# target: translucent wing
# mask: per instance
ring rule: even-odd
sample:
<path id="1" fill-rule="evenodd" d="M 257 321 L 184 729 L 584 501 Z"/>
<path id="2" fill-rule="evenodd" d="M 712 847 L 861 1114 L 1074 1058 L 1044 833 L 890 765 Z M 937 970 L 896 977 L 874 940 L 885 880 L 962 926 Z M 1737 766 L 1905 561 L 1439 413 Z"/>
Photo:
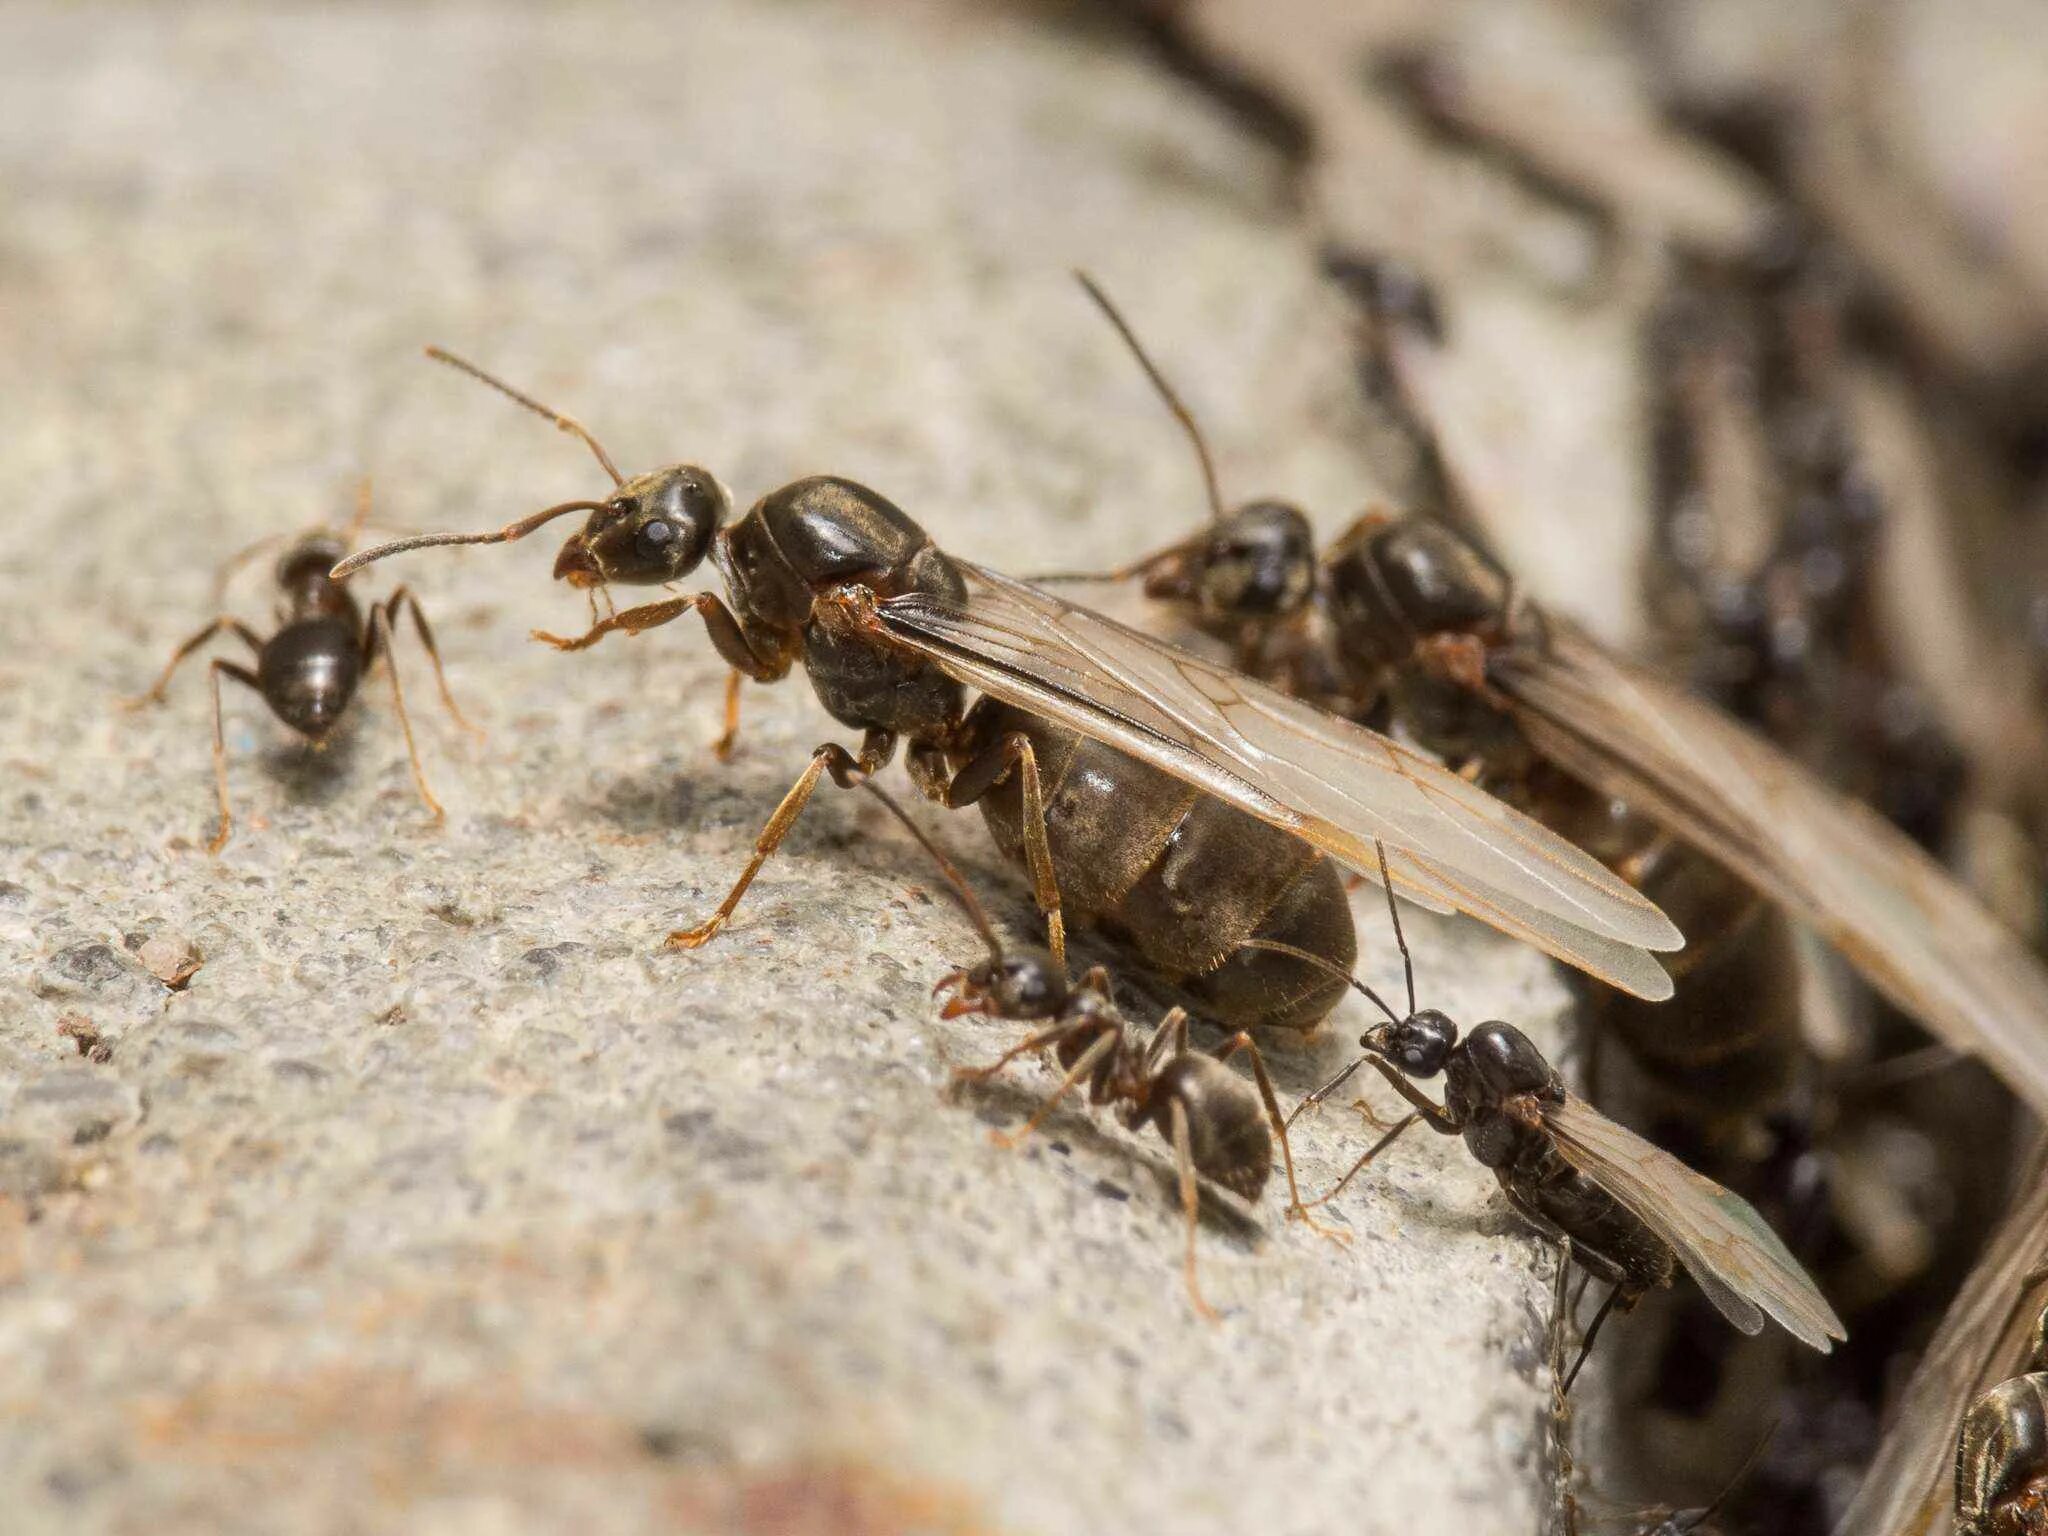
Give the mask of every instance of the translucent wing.
<path id="1" fill-rule="evenodd" d="M 2020 1195 L 1963 1284 L 1891 1412 L 1885 1435 L 1852 1501 L 1835 1527 L 1836 1536 L 1946 1536 L 1953 1524 L 1956 1436 L 1966 1408 L 1980 1392 L 2011 1374 L 2023 1356 L 2031 1328 L 2048 1296 L 2048 1282 L 2026 1285 L 2027 1276 L 2048 1257 L 2048 1155 L 2037 1150 L 2019 1185 Z"/>
<path id="2" fill-rule="evenodd" d="M 1654 675 L 1618 659 L 1566 624 L 1554 622 L 1548 644 L 1516 648 L 1496 654 L 1488 671 L 1537 749 L 1569 771 L 1660 821 L 1780 902 L 1829 940 L 1875 987 L 1957 1049 L 1983 1058 L 2039 1113 L 2048 1113 L 2048 971 L 1973 898 L 1906 837 L 1873 813 L 1837 794 L 1756 734 Z"/>
<path id="3" fill-rule="evenodd" d="M 1633 994 L 1655 999 L 1670 996 L 1671 982 L 1647 951 L 1678 948 L 1683 938 L 1655 906 L 1572 845 L 1439 765 L 1379 735 L 1058 597 L 964 562 L 956 562 L 970 584 L 965 607 L 919 593 L 888 599 L 875 612 L 883 632 L 977 689 L 1130 753 L 1306 840 L 1360 873 L 1377 879 L 1376 838 L 1385 841 L 1396 888 L 1424 904 L 1465 912 Z"/>
<path id="4" fill-rule="evenodd" d="M 1732 1324 L 1749 1335 L 1760 1331 L 1766 1314 L 1811 1347 L 1824 1352 L 1847 1334 L 1835 1312 L 1771 1228 L 1747 1201 L 1698 1173 L 1571 1095 L 1545 1109 L 1545 1123 L 1565 1158 L 1604 1187 L 1669 1244 L 1705 1294 Z"/>

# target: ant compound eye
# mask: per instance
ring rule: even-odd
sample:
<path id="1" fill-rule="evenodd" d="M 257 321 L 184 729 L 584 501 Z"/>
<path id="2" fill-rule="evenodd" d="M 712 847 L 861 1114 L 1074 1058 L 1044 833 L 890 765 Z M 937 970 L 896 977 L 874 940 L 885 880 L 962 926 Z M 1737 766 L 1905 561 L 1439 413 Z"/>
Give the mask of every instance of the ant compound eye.
<path id="1" fill-rule="evenodd" d="M 643 524 L 637 532 L 636 539 L 642 554 L 651 558 L 659 557 L 678 537 L 678 531 L 674 524 L 663 518 L 654 518 Z"/>

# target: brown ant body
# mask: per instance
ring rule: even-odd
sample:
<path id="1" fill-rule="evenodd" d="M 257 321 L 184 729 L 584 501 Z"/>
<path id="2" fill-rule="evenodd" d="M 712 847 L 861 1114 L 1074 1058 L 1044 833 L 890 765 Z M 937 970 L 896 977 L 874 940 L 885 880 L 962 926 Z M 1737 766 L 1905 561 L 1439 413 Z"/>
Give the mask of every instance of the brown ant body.
<path id="1" fill-rule="evenodd" d="M 1679 942 L 1665 918 L 1588 859 L 1434 765 L 1363 729 L 1271 694 L 1258 684 L 943 551 L 908 515 L 873 490 L 841 478 L 814 475 L 770 492 L 730 523 L 731 497 L 708 470 L 681 462 L 627 480 L 587 429 L 466 363 L 432 352 L 582 439 L 616 484 L 605 499 L 563 502 L 490 533 L 431 535 L 398 541 L 339 563 L 337 579 L 373 560 L 418 547 L 515 541 L 568 512 L 589 514 L 556 558 L 555 575 L 581 589 L 680 582 L 708 560 L 726 590 L 671 597 L 614 613 L 578 637 L 537 636 L 562 650 L 583 650 L 612 633 L 635 634 L 695 612 L 733 673 L 767 683 L 802 669 L 827 712 L 862 735 L 859 750 L 823 743 L 756 838 L 753 856 L 709 920 L 669 935 L 670 947 L 697 948 L 722 928 L 827 774 L 842 788 L 866 780 L 903 750 L 913 782 L 948 810 L 978 805 L 999 847 L 1029 871 L 1055 958 L 1064 960 L 1063 910 L 1079 911 L 1128 941 L 1158 975 L 1187 985 L 1221 1023 L 1311 1030 L 1337 1002 L 1356 947 L 1350 911 L 1336 863 L 1370 854 L 1363 826 L 1397 827 L 1398 877 L 1410 893 L 1470 912 L 1653 996 L 1670 984 L 1645 949 Z M 729 690 L 727 739 L 737 715 Z"/>
<path id="2" fill-rule="evenodd" d="M 233 824 L 228 788 L 222 713 L 222 678 L 230 679 L 259 694 L 276 717 L 315 748 L 324 743 L 353 700 L 362 678 L 381 657 L 385 661 L 417 791 L 437 824 L 445 813 L 429 788 L 419 759 L 396 662 L 391 630 L 391 616 L 406 610 L 432 663 L 443 702 L 459 726 L 474 731 L 452 698 L 430 626 L 417 597 L 402 583 L 382 602 L 363 610 L 347 587 L 330 576 L 330 568 L 347 554 L 369 511 L 367 484 L 348 531 L 317 530 L 292 541 L 275 566 L 277 626 L 267 638 L 233 615 L 221 614 L 178 646 L 150 690 L 127 703 L 130 709 L 161 702 L 177 668 L 218 633 L 231 632 L 255 654 L 255 668 L 216 655 L 208 664 L 212 695 L 213 751 L 220 824 L 207 849 L 217 855 L 230 838 Z"/>
<path id="3" fill-rule="evenodd" d="M 865 786 L 906 827 L 940 868 L 989 950 L 989 959 L 948 974 L 934 990 L 947 1020 L 976 1015 L 1041 1026 L 985 1067 L 956 1069 L 955 1082 L 985 1082 L 1019 1057 L 1050 1048 L 1064 1073 L 1059 1084 L 1017 1132 L 991 1132 L 995 1144 L 1014 1150 L 1045 1121 L 1072 1090 L 1084 1086 L 1091 1107 L 1114 1106 L 1121 1123 L 1132 1132 L 1153 1128 L 1173 1147 L 1186 1228 L 1185 1279 L 1193 1305 L 1205 1319 L 1217 1316 L 1201 1294 L 1195 1269 L 1200 1179 L 1209 1179 L 1248 1203 L 1256 1203 L 1270 1176 L 1277 1141 L 1290 1195 L 1289 1217 L 1300 1217 L 1325 1236 L 1339 1236 L 1313 1222 L 1299 1194 L 1285 1122 L 1259 1047 L 1241 1030 L 1208 1052 L 1191 1048 L 1187 1010 L 1174 1006 L 1144 1039 L 1116 1006 L 1107 969 L 1096 965 L 1073 983 L 1060 959 L 1035 945 L 1004 950 L 981 904 L 955 866 L 880 787 L 868 781 Z M 1241 1051 L 1249 1056 L 1256 1087 L 1224 1066 Z"/>
<path id="4" fill-rule="evenodd" d="M 956 1081 L 985 1082 L 1021 1056 L 1050 1047 L 1064 1073 L 1058 1086 L 1016 1133 L 992 1133 L 998 1144 L 1014 1148 L 1045 1120 L 1070 1091 L 1084 1085 L 1092 1107 L 1115 1106 L 1119 1120 L 1132 1132 L 1154 1128 L 1173 1148 L 1186 1226 L 1185 1280 L 1196 1311 L 1214 1318 L 1195 1277 L 1199 1179 L 1207 1178 L 1249 1203 L 1257 1201 L 1270 1175 L 1277 1140 L 1289 1186 L 1291 1216 L 1307 1217 L 1298 1193 L 1285 1124 L 1259 1048 L 1243 1030 L 1206 1053 L 1190 1047 L 1188 1012 L 1176 1006 L 1143 1039 L 1112 999 L 1108 974 L 1098 965 L 1073 985 L 1048 951 L 1028 948 L 993 954 L 990 960 L 947 976 L 939 987 L 951 993 L 942 1015 L 949 1019 L 972 1013 L 1037 1024 L 1041 1027 L 985 1067 L 957 1069 Z M 1250 1057 L 1257 1090 L 1223 1064 L 1241 1051 Z"/>

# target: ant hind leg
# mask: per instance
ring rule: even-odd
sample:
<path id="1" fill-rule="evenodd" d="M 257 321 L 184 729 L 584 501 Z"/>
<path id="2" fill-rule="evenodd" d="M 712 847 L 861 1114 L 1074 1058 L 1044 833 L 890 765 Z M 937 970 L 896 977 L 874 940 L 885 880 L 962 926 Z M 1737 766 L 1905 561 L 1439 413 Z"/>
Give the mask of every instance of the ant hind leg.
<path id="1" fill-rule="evenodd" d="M 219 810 L 219 824 L 216 834 L 208 843 L 208 853 L 217 857 L 231 837 L 233 824 L 227 778 L 221 682 L 223 676 L 233 679 L 260 695 L 261 687 L 256 674 L 240 664 L 216 657 L 209 664 L 213 725 L 212 750 Z"/>

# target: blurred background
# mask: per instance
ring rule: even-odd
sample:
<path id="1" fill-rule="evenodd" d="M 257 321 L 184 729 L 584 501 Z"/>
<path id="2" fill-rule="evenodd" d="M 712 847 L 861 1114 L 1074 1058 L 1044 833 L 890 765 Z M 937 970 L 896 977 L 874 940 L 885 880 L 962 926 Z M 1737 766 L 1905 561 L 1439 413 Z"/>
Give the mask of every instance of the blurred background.
<path id="1" fill-rule="evenodd" d="M 1050 4 L 701 0 L 663 12 L 613 4 L 131 8 L 14 2 L 0 12 L 0 582 L 8 858 L 38 869 L 0 928 L 22 962 L 1 997 L 19 1081 L 81 1001 L 122 1017 L 93 980 L 29 974 L 128 879 L 199 908 L 190 877 L 140 851 L 204 829 L 205 741 L 196 706 L 159 741 L 118 734 L 101 709 L 205 615 L 215 563 L 254 536 L 342 514 L 364 473 L 391 529 L 487 526 L 590 473 L 570 445 L 416 357 L 427 341 L 466 351 L 597 426 L 623 465 L 688 456 L 715 467 L 739 497 L 823 469 L 887 488 L 949 547 L 1014 571 L 1111 567 L 1159 545 L 1203 514 L 1185 443 L 1066 274 L 1095 272 L 1189 400 L 1217 452 L 1226 499 L 1285 495 L 1331 536 L 1372 505 L 1431 512 L 1470 532 L 1545 602 L 1677 677 L 1906 830 L 2035 948 L 2048 928 L 2048 15 L 2035 0 L 1384 0 L 1074 0 Z M 1579 1415 L 1587 1505 L 1709 1500 L 1769 1435 L 1722 1516 L 1733 1530 L 1828 1530 L 1878 1447 L 1886 1409 L 2007 1202 L 2028 1127 L 1990 1074 L 1952 1060 L 1807 942 L 1763 982 L 1792 1019 L 1799 1065 L 1738 1134 L 1615 1052 L 1598 1057 L 1601 1102 L 1755 1198 L 1809 1263 L 1850 1324 L 1851 1346 L 1824 1362 L 1731 1338 L 1684 1295 L 1621 1332 Z M 476 770 L 474 802 L 542 822 L 581 793 L 644 834 L 690 816 L 621 743 L 633 714 L 551 702 L 552 662 L 509 651 L 521 625 L 577 622 L 526 551 L 452 588 L 450 651 L 497 649 L 498 736 L 523 766 Z M 68 1330 L 27 1229 L 80 1168 L 20 1131 L 0 1277 L 15 1284 L 16 1416 L 122 1374 L 46 1352 Z M 1458 1481 L 1450 1445 L 1514 1441 L 1458 1492 L 1503 1521 L 1559 1517 L 1540 1393 L 1478 1408 L 1406 1477 Z M 984 1529 L 958 1507 L 865 1486 L 752 1514 L 707 1493 L 676 1518 L 710 1529 Z M 65 1465 L 34 1439 L 17 1462 L 52 1528 L 125 1529 L 104 1458 Z M 714 729 L 718 702 L 636 653 L 629 697 L 694 742 Z M 1358 1490 L 1304 1486 L 1275 1529 L 1334 1529 Z M 1432 1409 L 1418 1399 L 1371 1446 L 1325 1445 L 1365 1478 Z M 1074 1504 L 1010 1494 L 1002 1525 L 1088 1529 Z M 268 812 L 301 830 L 338 792 L 322 779 Z M 183 1512 L 237 1529 L 216 1482 L 200 1478 Z M 404 780 L 388 773 L 373 825 L 405 820 Z M 1193 1530 L 1235 1505 L 1209 1491 L 1180 1512 Z M 417 1529 L 509 1529 L 457 1511 Z M 136 1294 L 107 1302 L 147 1348 Z M 140 1122 L 145 1086 L 104 1114 Z M 293 985 L 326 984 L 292 951 Z M 1397 1486 L 1381 1512 L 1422 1509 Z"/>

